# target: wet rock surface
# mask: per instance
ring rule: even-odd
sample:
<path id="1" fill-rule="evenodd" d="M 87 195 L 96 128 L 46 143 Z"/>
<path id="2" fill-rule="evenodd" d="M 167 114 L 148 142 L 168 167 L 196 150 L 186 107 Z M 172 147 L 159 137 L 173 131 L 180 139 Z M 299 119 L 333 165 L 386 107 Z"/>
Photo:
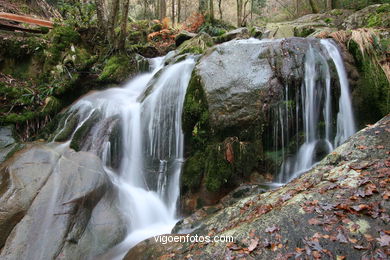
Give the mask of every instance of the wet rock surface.
<path id="1" fill-rule="evenodd" d="M 0 163 L 2 163 L 3 162 L 15 152 L 23 147 L 23 145 L 17 142 L 13 134 L 13 127 L 11 126 L 3 126 L 5 127 L 0 127 Z"/>
<path id="2" fill-rule="evenodd" d="M 387 259 L 389 252 L 389 234 L 387 228 L 389 224 L 389 201 L 390 193 L 389 186 L 390 162 L 389 158 L 390 142 L 390 114 L 376 124 L 369 126 L 356 134 L 324 159 L 315 167 L 298 178 L 280 188 L 261 194 L 250 195 L 229 206 L 225 206 L 215 212 L 209 214 L 203 209 L 181 223 L 189 222 L 196 217 L 200 224 L 192 231 L 190 235 L 233 236 L 236 240 L 232 243 L 169 243 L 165 245 L 158 243 L 152 238 L 141 243 L 131 250 L 125 259 L 180 259 L 187 257 L 194 259 L 231 259 L 243 257 L 247 259 L 284 259 L 289 257 L 318 258 L 358 259 L 364 257 L 379 259 Z"/>
<path id="3" fill-rule="evenodd" d="M 0 172 L 0 259 L 78 259 L 99 254 L 124 238 L 125 227 L 118 214 L 115 205 L 111 203 L 112 197 L 106 174 L 98 157 L 90 152 L 77 152 L 55 142 L 47 145 L 31 144 L 1 165 Z M 96 246 L 95 240 L 100 240 L 99 247 Z"/>
<path id="4" fill-rule="evenodd" d="M 277 41 L 273 40 L 265 41 L 252 40 L 240 41 L 231 41 L 217 46 L 202 58 L 196 68 L 195 72 L 199 77 L 207 100 L 211 124 L 216 130 L 234 126 L 246 125 L 258 119 L 264 109 L 279 98 L 286 84 L 299 86 L 303 78 L 304 59 L 307 50 L 312 46 L 317 49 L 321 49 L 319 45 L 319 40 L 315 39 L 291 38 Z"/>

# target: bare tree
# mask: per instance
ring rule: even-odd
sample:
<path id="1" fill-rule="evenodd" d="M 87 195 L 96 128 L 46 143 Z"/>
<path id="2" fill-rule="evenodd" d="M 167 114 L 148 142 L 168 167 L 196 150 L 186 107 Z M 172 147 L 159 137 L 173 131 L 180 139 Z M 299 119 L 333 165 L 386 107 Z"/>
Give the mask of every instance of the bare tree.
<path id="1" fill-rule="evenodd" d="M 113 0 L 112 5 L 111 14 L 110 12 L 110 17 L 107 30 L 108 39 L 113 45 L 115 41 L 115 27 L 117 23 L 118 16 L 120 4 L 120 0 Z"/>
<path id="2" fill-rule="evenodd" d="M 181 21 L 181 0 L 177 0 L 177 22 L 180 23 Z"/>
<path id="3" fill-rule="evenodd" d="M 172 23 L 173 26 L 175 23 L 175 0 L 172 0 L 172 4 L 171 9 L 172 7 L 171 11 Z"/>
<path id="4" fill-rule="evenodd" d="M 129 9 L 130 0 L 124 0 L 124 1 L 122 9 L 122 13 L 120 26 L 121 26 L 120 34 L 118 40 L 117 48 L 120 50 L 124 50 L 125 48 L 126 39 L 127 33 L 127 23 L 128 19 Z"/>
<path id="5" fill-rule="evenodd" d="M 100 28 L 103 34 L 106 33 L 106 26 L 104 12 L 105 9 L 104 4 L 104 0 L 95 0 L 96 10 L 97 18 L 97 22 L 98 28 Z"/>
<path id="6" fill-rule="evenodd" d="M 319 11 L 318 7 L 315 1 L 316 0 L 309 0 L 309 4 L 311 8 L 313 13 L 318 13 Z"/>
<path id="7" fill-rule="evenodd" d="M 161 20 L 166 17 L 166 0 L 159 0 L 159 16 L 160 20 Z"/>
<path id="8" fill-rule="evenodd" d="M 218 0 L 218 4 L 219 14 L 219 19 L 222 20 L 223 19 L 222 4 L 222 0 Z"/>

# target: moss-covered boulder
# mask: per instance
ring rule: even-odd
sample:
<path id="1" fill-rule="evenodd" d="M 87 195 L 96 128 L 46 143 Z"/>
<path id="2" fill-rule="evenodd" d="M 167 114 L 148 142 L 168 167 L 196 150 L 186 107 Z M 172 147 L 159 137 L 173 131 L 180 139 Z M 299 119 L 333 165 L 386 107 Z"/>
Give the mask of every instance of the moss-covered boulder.
<path id="1" fill-rule="evenodd" d="M 331 10 L 323 13 L 315 14 L 311 14 L 305 15 L 295 20 L 291 21 L 282 22 L 274 23 L 268 23 L 266 26 L 266 32 L 263 38 L 274 38 L 299 37 L 306 37 L 310 35 L 324 31 L 334 31 L 338 29 L 343 28 L 342 25 L 346 18 L 350 16 L 354 12 L 350 10 L 338 9 Z"/>
<path id="2" fill-rule="evenodd" d="M 208 34 L 204 33 L 201 33 L 189 40 L 185 41 L 181 44 L 177 50 L 179 54 L 191 53 L 196 54 L 201 54 L 210 47 L 213 46 L 214 43 L 212 39 Z"/>
<path id="3" fill-rule="evenodd" d="M 184 31 L 182 31 L 178 34 L 176 35 L 175 40 L 176 46 L 179 46 L 184 42 L 193 38 L 197 36 L 197 34 L 193 33 L 183 30 Z"/>
<path id="4" fill-rule="evenodd" d="M 112 56 L 111 56 L 105 63 L 104 67 L 99 77 L 99 80 L 105 82 L 119 83 L 124 81 L 129 78 L 132 73 L 134 73 L 134 66 L 133 66 L 135 62 L 132 57 L 130 57 L 124 54 L 120 54 Z"/>
<path id="5" fill-rule="evenodd" d="M 193 73 L 184 102 L 183 121 L 183 128 L 186 140 L 186 160 L 182 176 L 183 201 L 193 201 L 193 197 L 203 200 L 203 205 L 208 205 L 206 196 L 215 198 L 220 197 L 241 183 L 249 180 L 253 172 L 266 173 L 266 163 L 263 145 L 263 134 L 267 126 L 273 122 L 266 122 L 268 110 L 281 100 L 285 86 L 291 86 L 291 92 L 296 87 L 300 87 L 303 80 L 306 50 L 311 46 L 315 46 L 316 50 L 322 51 L 318 39 L 291 38 L 286 40 L 262 41 L 251 39 L 242 41 L 238 40 L 224 43 L 208 50 L 200 60 Z M 327 53 L 322 54 L 327 58 Z"/>
<path id="6" fill-rule="evenodd" d="M 372 5 L 365 8 L 356 12 L 347 18 L 343 23 L 343 27 L 348 30 L 367 27 L 377 27 L 390 28 L 390 3 L 382 4 Z"/>
<path id="7" fill-rule="evenodd" d="M 217 43 L 221 43 L 233 40 L 234 39 L 246 39 L 250 37 L 251 36 L 249 31 L 248 28 L 244 27 L 240 28 L 238 28 L 227 32 L 221 35 L 214 38 L 214 41 Z"/>

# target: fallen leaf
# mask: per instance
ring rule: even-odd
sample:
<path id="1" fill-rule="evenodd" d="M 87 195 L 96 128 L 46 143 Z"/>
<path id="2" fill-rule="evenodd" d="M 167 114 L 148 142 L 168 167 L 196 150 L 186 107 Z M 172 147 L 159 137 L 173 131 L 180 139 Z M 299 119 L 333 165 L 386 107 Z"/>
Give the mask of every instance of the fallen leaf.
<path id="1" fill-rule="evenodd" d="M 308 220 L 308 223 L 311 225 L 318 225 L 322 223 L 321 221 L 316 218 L 312 218 Z"/>
<path id="2" fill-rule="evenodd" d="M 388 200 L 390 197 L 390 190 L 386 190 L 388 191 L 383 192 L 382 196 L 384 200 Z"/>
<path id="3" fill-rule="evenodd" d="M 365 190 L 365 194 L 366 196 L 371 195 L 376 192 L 378 192 L 377 189 L 376 185 L 372 183 L 370 183 L 366 185 Z"/>
<path id="4" fill-rule="evenodd" d="M 390 236 L 386 234 L 384 234 L 380 236 L 381 237 L 376 239 L 379 243 L 381 247 L 388 246 L 389 246 L 390 242 Z"/>
<path id="5" fill-rule="evenodd" d="M 338 234 L 336 238 L 337 238 L 337 242 L 338 241 L 341 243 L 348 243 L 347 239 L 344 234 L 341 234 L 343 233 L 339 230 Z"/>
<path id="6" fill-rule="evenodd" d="M 358 212 L 366 209 L 370 209 L 371 207 L 369 205 L 365 204 L 361 204 L 359 205 L 350 207 L 353 209 Z"/>
<path id="7" fill-rule="evenodd" d="M 280 228 L 274 225 L 271 227 L 269 227 L 265 229 L 265 232 L 270 233 L 274 233 L 275 231 L 279 231 L 280 229 Z"/>
<path id="8" fill-rule="evenodd" d="M 315 259 L 320 259 L 321 257 L 321 253 L 317 251 L 313 251 L 312 254 Z"/>
<path id="9" fill-rule="evenodd" d="M 358 242 L 358 240 L 357 239 L 349 238 L 348 239 L 349 241 L 354 244 Z"/>
<path id="10" fill-rule="evenodd" d="M 365 247 L 361 246 L 362 245 L 354 245 L 354 248 L 360 250 L 366 250 L 369 248 Z"/>
<path id="11" fill-rule="evenodd" d="M 251 242 L 248 248 L 249 252 L 252 252 L 258 245 L 258 243 L 259 239 L 251 239 Z"/>
<path id="12" fill-rule="evenodd" d="M 320 204 L 320 206 L 323 210 L 327 211 L 332 210 L 335 206 L 331 204 L 327 203 L 322 203 L 324 204 Z"/>

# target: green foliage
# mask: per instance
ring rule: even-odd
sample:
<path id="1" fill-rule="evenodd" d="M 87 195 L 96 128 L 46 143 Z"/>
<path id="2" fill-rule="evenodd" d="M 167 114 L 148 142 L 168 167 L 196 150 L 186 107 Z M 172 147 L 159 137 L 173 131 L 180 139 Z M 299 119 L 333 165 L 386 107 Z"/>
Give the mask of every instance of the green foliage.
<path id="1" fill-rule="evenodd" d="M 390 11 L 390 4 L 385 4 L 381 6 L 375 11 L 378 13 L 389 13 Z"/>
<path id="2" fill-rule="evenodd" d="M 367 21 L 367 27 L 376 27 L 381 25 L 382 21 L 381 16 L 374 14 L 372 15 L 370 15 Z"/>
<path id="3" fill-rule="evenodd" d="M 389 0 L 342 0 L 337 2 L 336 7 L 342 9 L 355 9 L 357 10 L 362 9 L 370 5 L 377 4 L 384 4 L 389 3 Z"/>
<path id="4" fill-rule="evenodd" d="M 204 23 L 199 27 L 198 31 L 199 33 L 201 32 L 206 33 L 212 36 L 220 36 L 227 32 L 227 31 L 235 29 L 235 27 L 231 25 L 224 21 L 220 20 L 212 20 L 214 21 L 209 21 Z"/>
<path id="5" fill-rule="evenodd" d="M 57 26 L 51 30 L 51 32 L 47 36 L 50 42 L 49 47 L 46 52 L 46 59 L 44 69 L 45 73 L 53 69 L 53 66 L 57 65 L 60 62 L 62 53 L 73 44 L 79 43 L 80 39 L 80 33 L 76 32 L 74 28 L 69 26 Z"/>
<path id="6" fill-rule="evenodd" d="M 360 121 L 366 124 L 369 123 L 374 123 L 386 115 L 390 112 L 390 86 L 386 76 L 381 68 L 369 57 L 363 56 L 359 48 L 355 42 L 351 41 L 349 45 L 349 51 L 354 55 L 361 77 L 358 85 L 355 91 L 355 94 L 358 105 L 356 108 L 357 112 L 356 114 L 360 117 Z"/>
<path id="7" fill-rule="evenodd" d="M 15 59 L 24 59 L 28 56 L 35 54 L 41 54 L 43 50 L 46 46 L 45 42 L 37 37 L 25 37 L 21 39 L 16 39 L 11 37 L 1 38 L 0 45 L 0 57 L 9 57 Z"/>
<path id="8" fill-rule="evenodd" d="M 325 23 L 329 24 L 333 22 L 333 19 L 331 18 L 325 18 L 324 21 Z"/>
<path id="9" fill-rule="evenodd" d="M 82 1 L 77 1 L 61 0 L 58 4 L 60 12 L 65 19 L 64 21 L 67 25 L 79 28 L 87 28 L 95 24 L 94 16 L 96 12 L 96 7 L 93 1 L 84 2 Z"/>
<path id="10" fill-rule="evenodd" d="M 266 4 L 266 0 L 254 0 L 252 1 L 253 7 L 253 11 L 256 15 L 257 14 L 261 15 L 262 13 L 262 8 L 264 8 Z"/>

